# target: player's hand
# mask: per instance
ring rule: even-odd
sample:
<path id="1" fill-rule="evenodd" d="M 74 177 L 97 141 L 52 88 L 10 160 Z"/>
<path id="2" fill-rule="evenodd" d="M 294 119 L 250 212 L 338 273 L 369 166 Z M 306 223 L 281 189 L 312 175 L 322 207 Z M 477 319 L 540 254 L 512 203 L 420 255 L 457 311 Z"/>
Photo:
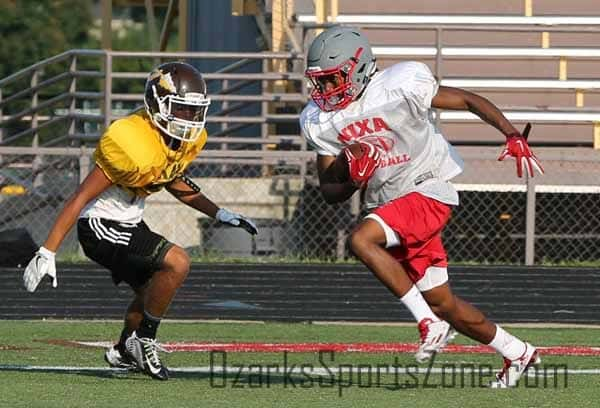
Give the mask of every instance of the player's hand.
<path id="1" fill-rule="evenodd" d="M 225 209 L 221 208 L 217 212 L 215 217 L 219 222 L 233 226 L 242 228 L 252 235 L 256 235 L 258 231 L 256 226 L 254 222 L 248 218 L 239 214 L 231 212 Z"/>
<path id="2" fill-rule="evenodd" d="M 34 292 L 42 279 L 46 275 L 50 276 L 53 280 L 52 285 L 55 289 L 57 286 L 57 281 L 55 261 L 55 253 L 42 246 L 28 264 L 23 275 L 23 280 L 25 288 L 30 292 Z"/>
<path id="3" fill-rule="evenodd" d="M 344 149 L 348 165 L 348 169 L 350 177 L 356 184 L 361 184 L 369 180 L 372 175 L 379 166 L 381 155 L 379 148 L 370 143 L 361 140 L 359 143 L 363 152 L 361 156 L 357 157 L 352 153 L 350 149 Z"/>
<path id="4" fill-rule="evenodd" d="M 516 159 L 517 173 L 518 177 L 522 177 L 524 168 L 526 169 L 530 177 L 534 177 L 534 168 L 541 174 L 545 174 L 540 162 L 531 150 L 528 144 L 527 139 L 532 125 L 528 122 L 522 134 L 518 133 L 509 134 L 506 138 L 506 144 L 504 149 L 497 160 L 502 161 L 508 156 Z"/>

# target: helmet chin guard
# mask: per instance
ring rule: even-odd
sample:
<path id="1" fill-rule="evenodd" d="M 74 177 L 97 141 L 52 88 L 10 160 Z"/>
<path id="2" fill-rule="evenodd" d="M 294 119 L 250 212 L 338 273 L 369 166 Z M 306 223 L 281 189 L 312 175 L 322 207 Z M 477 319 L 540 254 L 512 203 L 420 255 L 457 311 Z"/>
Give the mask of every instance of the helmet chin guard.
<path id="1" fill-rule="evenodd" d="M 333 111 L 345 108 L 360 96 L 376 70 L 376 61 L 369 43 L 365 36 L 356 28 L 341 26 L 335 26 L 324 31 L 315 38 L 311 44 L 307 53 L 307 68 L 304 74 L 311 83 L 313 88 L 311 94 L 313 101 L 324 111 Z"/>
<path id="2" fill-rule="evenodd" d="M 172 138 L 186 142 L 194 142 L 198 139 L 205 124 L 206 113 L 211 101 L 202 94 L 188 93 L 185 97 L 169 94 L 162 97 L 156 96 L 158 103 L 159 111 L 151 115 L 151 120 L 159 129 Z"/>
<path id="3" fill-rule="evenodd" d="M 363 49 L 359 48 L 353 57 L 337 66 L 327 69 L 322 70 L 318 67 L 310 67 L 306 70 L 305 75 L 311 82 L 313 86 L 311 96 L 314 102 L 324 111 L 332 111 L 342 109 L 354 101 L 360 92 L 355 84 L 352 83 L 351 79 Z M 331 89 L 328 89 L 328 82 L 332 84 Z"/>

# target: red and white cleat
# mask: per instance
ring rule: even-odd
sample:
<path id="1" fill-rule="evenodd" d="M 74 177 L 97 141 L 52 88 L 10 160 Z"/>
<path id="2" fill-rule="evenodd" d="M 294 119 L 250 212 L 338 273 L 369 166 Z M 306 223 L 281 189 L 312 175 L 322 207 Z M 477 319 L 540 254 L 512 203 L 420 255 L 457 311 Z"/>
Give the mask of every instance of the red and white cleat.
<path id="1" fill-rule="evenodd" d="M 515 387 L 523 374 L 531 366 L 539 364 L 541 360 L 535 347 L 528 343 L 525 343 L 526 348 L 522 356 L 514 360 L 504 358 L 504 365 L 501 371 L 496 376 L 496 380 L 490 383 L 490 388 L 504 388 Z"/>
<path id="2" fill-rule="evenodd" d="M 457 334 L 455 330 L 445 321 L 440 321 L 434 322 L 432 319 L 426 318 L 419 322 L 418 327 L 420 334 L 420 342 L 418 350 L 415 354 L 415 358 L 418 363 L 423 363 L 429 360 L 432 356 L 434 354 L 438 352 L 450 342 Z"/>

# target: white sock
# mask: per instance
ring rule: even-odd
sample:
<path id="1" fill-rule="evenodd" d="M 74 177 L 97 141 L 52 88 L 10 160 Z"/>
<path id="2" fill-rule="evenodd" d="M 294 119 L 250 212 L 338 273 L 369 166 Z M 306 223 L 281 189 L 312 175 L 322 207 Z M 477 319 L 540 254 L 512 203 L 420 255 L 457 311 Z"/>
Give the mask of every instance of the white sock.
<path id="1" fill-rule="evenodd" d="M 413 285 L 409 291 L 400 299 L 413 315 L 416 321 L 419 322 L 424 318 L 428 318 L 435 322 L 440 320 L 433 312 L 415 285 Z"/>
<path id="2" fill-rule="evenodd" d="M 493 340 L 488 344 L 505 357 L 511 360 L 514 360 L 522 356 L 526 349 L 525 343 L 504 330 L 500 326 L 496 325 L 496 334 Z"/>

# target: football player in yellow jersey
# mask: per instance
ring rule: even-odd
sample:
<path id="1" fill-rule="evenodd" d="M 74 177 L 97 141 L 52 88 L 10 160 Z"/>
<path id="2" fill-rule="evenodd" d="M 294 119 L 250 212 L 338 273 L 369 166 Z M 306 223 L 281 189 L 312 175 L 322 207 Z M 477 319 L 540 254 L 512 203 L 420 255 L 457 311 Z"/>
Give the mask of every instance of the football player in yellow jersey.
<path id="1" fill-rule="evenodd" d="M 219 207 L 200 192 L 200 188 L 184 175 L 185 169 L 204 147 L 207 137 L 204 127 L 206 114 L 210 101 L 206 96 L 206 85 L 200 73 L 193 66 L 179 62 L 170 62 L 161 65 L 151 72 L 146 82 L 144 99 L 145 109 L 114 122 L 101 137 L 94 155 L 95 167 L 65 204 L 57 218 L 45 242 L 27 266 L 23 278 L 28 291 L 33 292 L 46 274 L 53 278 L 53 287 L 57 286 L 54 255 L 65 236 L 77 221 L 78 237 L 85 254 L 91 259 L 110 270 L 115 285 L 124 280 L 134 290 L 134 297 L 126 312 L 124 327 L 118 344 L 106 351 L 105 358 L 109 365 L 116 367 L 135 367 L 160 380 L 168 380 L 168 370 L 161 363 L 158 353 L 161 349 L 156 340 L 156 332 L 160 322 L 175 294 L 189 273 L 190 261 L 186 251 L 149 229 L 142 219 L 145 196 L 164 188 L 182 202 L 226 224 L 243 228 L 251 234 L 257 234 L 256 226 L 248 218 Z"/>

